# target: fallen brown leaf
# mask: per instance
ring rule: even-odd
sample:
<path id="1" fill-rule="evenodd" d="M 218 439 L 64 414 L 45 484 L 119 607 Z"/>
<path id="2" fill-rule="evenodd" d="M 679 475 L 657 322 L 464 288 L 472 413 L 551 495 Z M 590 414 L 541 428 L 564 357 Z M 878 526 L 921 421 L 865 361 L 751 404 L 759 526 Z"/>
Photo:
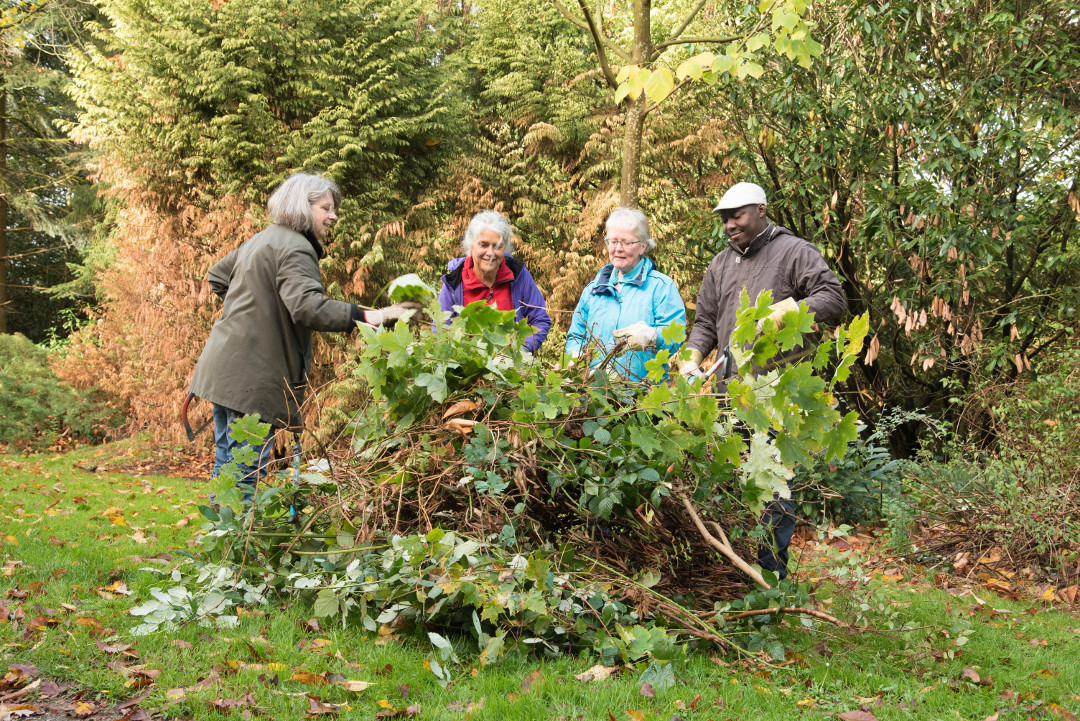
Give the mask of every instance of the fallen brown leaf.
<path id="1" fill-rule="evenodd" d="M 544 675 L 540 670 L 536 670 L 527 675 L 522 681 L 520 686 L 523 693 L 528 693 L 534 685 L 543 684 L 546 680 Z"/>
<path id="2" fill-rule="evenodd" d="M 574 678 L 582 682 L 598 681 L 602 681 L 608 678 L 618 670 L 618 666 L 607 667 L 602 664 L 597 664 L 581 674 L 575 675 Z"/>
<path id="3" fill-rule="evenodd" d="M 308 694 L 307 697 L 309 701 L 308 716 L 335 714 L 341 710 L 341 706 L 336 704 L 322 702 L 318 697 Z"/>
<path id="4" fill-rule="evenodd" d="M 841 719 L 844 721 L 878 721 L 876 717 L 871 713 L 860 710 L 846 712 L 837 714 L 837 718 Z"/>

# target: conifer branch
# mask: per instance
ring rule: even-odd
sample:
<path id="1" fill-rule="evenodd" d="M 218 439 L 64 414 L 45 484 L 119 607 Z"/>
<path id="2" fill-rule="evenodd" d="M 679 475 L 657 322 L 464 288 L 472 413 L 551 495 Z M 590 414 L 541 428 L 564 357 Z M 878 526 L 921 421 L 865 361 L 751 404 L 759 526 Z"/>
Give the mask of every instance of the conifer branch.
<path id="1" fill-rule="evenodd" d="M 37 5 L 31 4 L 24 14 L 20 16 L 16 12 L 21 8 L 17 7 L 11 9 L 14 11 L 10 19 L 0 24 L 0 31 L 4 31 L 17 26 L 25 22 L 34 15 L 41 12 L 45 9 L 48 2 L 44 1 Z"/>

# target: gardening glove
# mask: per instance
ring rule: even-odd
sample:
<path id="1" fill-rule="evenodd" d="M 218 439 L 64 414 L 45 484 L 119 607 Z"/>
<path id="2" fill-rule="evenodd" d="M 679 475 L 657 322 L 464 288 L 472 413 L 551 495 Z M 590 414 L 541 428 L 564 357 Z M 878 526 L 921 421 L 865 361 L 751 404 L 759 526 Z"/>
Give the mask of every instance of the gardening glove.
<path id="1" fill-rule="evenodd" d="M 688 378 L 692 376 L 704 376 L 705 371 L 701 370 L 701 361 L 704 356 L 697 348 L 690 348 L 690 360 L 679 360 L 678 365 L 678 369 L 679 375 Z"/>
<path id="2" fill-rule="evenodd" d="M 703 355 L 701 351 L 691 348 L 691 359 L 679 362 L 679 373 L 690 382 L 694 383 L 705 377 L 705 372 L 701 369 L 700 364 L 703 359 Z"/>
<path id="3" fill-rule="evenodd" d="M 773 321 L 775 327 L 778 329 L 783 326 L 783 317 L 786 312 L 798 310 L 798 304 L 791 296 L 769 306 L 772 312 L 767 318 Z M 760 333 L 764 326 L 764 319 L 757 323 L 756 330 Z"/>
<path id="4" fill-rule="evenodd" d="M 364 313 L 366 323 L 377 326 L 382 325 L 391 325 L 401 318 L 409 311 L 419 311 L 424 307 L 420 304 L 415 302 L 403 301 L 378 310 L 365 310 Z"/>
<path id="5" fill-rule="evenodd" d="M 624 339 L 629 346 L 639 348 L 648 348 L 656 345 L 657 333 L 657 328 L 646 325 L 643 321 L 639 321 L 631 325 L 614 331 L 613 336 L 617 339 Z"/>

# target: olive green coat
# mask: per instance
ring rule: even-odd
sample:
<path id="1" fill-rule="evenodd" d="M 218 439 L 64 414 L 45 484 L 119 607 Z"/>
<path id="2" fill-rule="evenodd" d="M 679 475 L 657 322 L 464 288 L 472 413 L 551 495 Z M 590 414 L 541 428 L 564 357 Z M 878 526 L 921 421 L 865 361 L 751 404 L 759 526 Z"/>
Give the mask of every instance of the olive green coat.
<path id="1" fill-rule="evenodd" d="M 352 304 L 326 298 L 320 276 L 318 245 L 285 226 L 272 225 L 232 251 L 210 269 L 208 279 L 213 291 L 224 300 L 222 316 L 214 325 L 193 374 L 190 390 L 194 395 L 245 414 L 258 413 L 263 421 L 279 427 L 294 427 L 300 424 L 298 411 L 311 362 L 311 331 L 348 331 L 354 327 Z"/>

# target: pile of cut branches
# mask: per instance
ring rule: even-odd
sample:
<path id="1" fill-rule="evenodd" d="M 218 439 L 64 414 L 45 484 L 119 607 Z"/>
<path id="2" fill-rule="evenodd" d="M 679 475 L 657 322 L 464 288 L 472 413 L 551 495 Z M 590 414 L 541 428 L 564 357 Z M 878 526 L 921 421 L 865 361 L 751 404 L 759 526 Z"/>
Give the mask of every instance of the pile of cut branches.
<path id="1" fill-rule="evenodd" d="M 532 331 L 513 316 L 481 304 L 468 305 L 450 324 L 433 308 L 439 331 L 400 324 L 389 330 L 362 329 L 364 348 L 352 372 L 370 388 L 370 400 L 356 411 L 347 438 L 306 468 L 299 489 L 262 489 L 246 519 L 206 509 L 215 529 L 206 539 L 220 558 L 229 556 L 278 579 L 274 584 L 313 595 L 317 615 L 359 618 L 369 629 L 387 634 L 407 627 L 445 652 L 434 667 L 454 660 L 443 633 L 460 632 L 476 638 L 484 663 L 516 645 L 558 652 L 589 647 L 604 656 L 647 653 L 658 660 L 673 631 L 725 644 L 724 612 L 734 609 L 776 615 L 780 607 L 800 606 L 797 587 L 776 588 L 776 578 L 746 561 L 764 535 L 757 519 L 774 494 L 786 495 L 792 468 L 819 453 L 839 457 L 855 434 L 855 416 L 838 413 L 832 387 L 846 376 L 867 332 L 865 317 L 827 338 L 803 364 L 757 373 L 778 351 L 799 346 L 814 321 L 804 304 L 778 329 L 768 320 L 768 297 L 753 305 L 745 298 L 734 342 L 749 349 L 736 354 L 739 373 L 722 389 L 664 377 L 670 354 L 662 349 L 648 364 L 648 383 L 629 383 L 606 371 L 619 349 L 548 366 L 521 350 L 519 341 Z M 668 343 L 682 342 L 684 329 L 677 326 L 664 331 Z M 750 590 L 748 579 L 762 589 L 734 602 Z M 295 527 L 282 520 L 290 507 Z"/>

